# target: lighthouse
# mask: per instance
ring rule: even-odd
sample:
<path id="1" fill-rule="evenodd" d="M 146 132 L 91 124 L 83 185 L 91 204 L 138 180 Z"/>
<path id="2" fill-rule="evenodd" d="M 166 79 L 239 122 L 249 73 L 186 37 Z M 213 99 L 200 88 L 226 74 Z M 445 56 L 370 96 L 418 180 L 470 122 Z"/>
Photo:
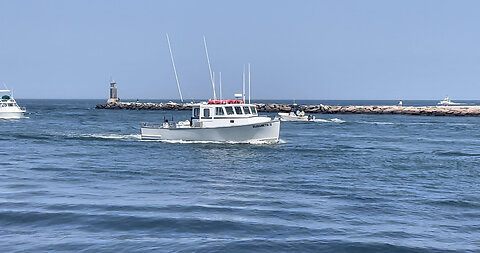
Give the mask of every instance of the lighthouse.
<path id="1" fill-rule="evenodd" d="M 108 100 L 107 99 L 107 103 L 114 103 L 119 102 L 118 94 L 117 90 L 116 83 L 113 79 L 110 83 L 110 96 Z"/>

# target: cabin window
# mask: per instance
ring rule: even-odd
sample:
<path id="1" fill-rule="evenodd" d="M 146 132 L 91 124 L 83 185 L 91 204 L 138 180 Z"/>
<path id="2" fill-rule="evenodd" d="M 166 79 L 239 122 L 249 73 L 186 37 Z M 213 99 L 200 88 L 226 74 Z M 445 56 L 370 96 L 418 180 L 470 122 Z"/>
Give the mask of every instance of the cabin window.
<path id="1" fill-rule="evenodd" d="M 193 118 L 198 118 L 200 114 L 200 108 L 196 107 L 198 108 L 194 108 L 193 111 Z"/>
<path id="2" fill-rule="evenodd" d="M 13 104 L 12 103 L 8 103 L 8 106 L 13 106 Z"/>
<path id="3" fill-rule="evenodd" d="M 224 115 L 225 115 L 225 113 L 223 109 L 223 107 L 216 107 L 216 115 L 221 115 L 219 116 Z"/>
<path id="4" fill-rule="evenodd" d="M 203 117 L 206 118 L 210 118 L 210 109 L 206 108 L 208 109 L 204 109 L 203 112 Z"/>
<path id="5" fill-rule="evenodd" d="M 243 109 L 244 113 L 247 114 L 251 114 L 250 110 L 248 106 L 244 106 Z"/>
<path id="6" fill-rule="evenodd" d="M 237 115 L 242 115 L 242 113 L 243 115 L 242 110 L 240 106 L 235 106 L 234 109 L 235 107 L 235 111 Z"/>
<path id="7" fill-rule="evenodd" d="M 251 106 L 250 109 L 251 107 L 252 114 L 257 114 L 257 110 L 255 106 Z"/>
<path id="8" fill-rule="evenodd" d="M 233 115 L 234 113 L 233 107 L 229 106 L 227 107 L 225 107 L 225 108 L 227 115 Z"/>

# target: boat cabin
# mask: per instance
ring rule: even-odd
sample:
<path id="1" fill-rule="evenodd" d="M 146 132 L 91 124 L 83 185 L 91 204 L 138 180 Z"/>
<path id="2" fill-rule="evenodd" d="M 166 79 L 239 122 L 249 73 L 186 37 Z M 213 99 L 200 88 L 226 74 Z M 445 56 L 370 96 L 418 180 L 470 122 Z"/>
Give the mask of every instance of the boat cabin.
<path id="1" fill-rule="evenodd" d="M 2 95 L 0 101 L 0 107 L 18 107 L 18 106 L 15 100 L 9 95 Z M 4 91 L 2 90 L 0 90 L 0 91 Z"/>
<path id="2" fill-rule="evenodd" d="M 237 123 L 241 123 L 251 118 L 259 116 L 255 105 L 236 102 L 223 102 L 212 102 L 199 104 L 192 106 L 191 122 L 193 127 L 197 126 L 202 127 L 223 125 L 227 124 L 228 125 Z"/>
<path id="3" fill-rule="evenodd" d="M 227 104 L 201 104 L 192 108 L 192 119 L 204 119 L 227 118 L 242 118 L 246 117 L 259 116 L 255 105 L 243 104 L 237 104 L 233 105 Z"/>

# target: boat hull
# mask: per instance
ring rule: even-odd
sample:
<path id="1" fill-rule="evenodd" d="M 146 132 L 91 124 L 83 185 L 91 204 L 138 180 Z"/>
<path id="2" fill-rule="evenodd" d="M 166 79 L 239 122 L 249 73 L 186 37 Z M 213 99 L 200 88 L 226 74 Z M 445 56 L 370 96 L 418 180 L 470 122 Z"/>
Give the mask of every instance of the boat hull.
<path id="1" fill-rule="evenodd" d="M 24 113 L 23 111 L 21 112 L 0 112 L 0 119 L 17 119 L 22 118 L 24 117 Z"/>
<path id="2" fill-rule="evenodd" d="M 279 138 L 280 125 L 280 121 L 275 119 L 267 122 L 244 125 L 223 127 L 207 128 L 167 128 L 143 126 L 141 129 L 141 136 L 143 140 L 157 140 L 202 141 L 225 142 L 234 142 L 247 143 L 259 141 L 272 142 L 278 142 Z"/>

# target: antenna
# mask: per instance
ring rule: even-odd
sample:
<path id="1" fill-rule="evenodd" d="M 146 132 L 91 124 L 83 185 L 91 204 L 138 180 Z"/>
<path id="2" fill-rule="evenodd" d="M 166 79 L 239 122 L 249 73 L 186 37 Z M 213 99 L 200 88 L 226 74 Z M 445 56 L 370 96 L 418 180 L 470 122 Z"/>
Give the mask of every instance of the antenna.
<path id="1" fill-rule="evenodd" d="M 222 89 L 222 76 L 220 71 L 219 73 L 219 88 L 220 96 L 220 100 L 223 100 Z"/>
<path id="2" fill-rule="evenodd" d="M 250 67 L 250 63 L 248 63 L 248 88 L 249 98 L 248 96 L 249 103 L 250 105 L 251 91 L 251 76 Z"/>
<path id="3" fill-rule="evenodd" d="M 216 94 L 215 89 L 214 76 L 213 78 L 210 62 L 208 52 L 206 41 L 206 39 L 204 35 L 203 37 L 204 43 L 206 55 L 209 69 L 212 85 L 213 90 L 214 100 L 216 100 Z"/>
<path id="4" fill-rule="evenodd" d="M 245 65 L 243 65 L 243 69 L 242 82 L 242 89 L 243 93 L 242 93 L 244 104 L 245 102 Z"/>
<path id="5" fill-rule="evenodd" d="M 173 68 L 177 85 L 178 90 L 182 104 L 184 102 L 180 87 L 178 78 L 174 61 L 173 55 L 169 38 L 168 34 L 166 34 L 167 41 L 171 58 Z"/>

